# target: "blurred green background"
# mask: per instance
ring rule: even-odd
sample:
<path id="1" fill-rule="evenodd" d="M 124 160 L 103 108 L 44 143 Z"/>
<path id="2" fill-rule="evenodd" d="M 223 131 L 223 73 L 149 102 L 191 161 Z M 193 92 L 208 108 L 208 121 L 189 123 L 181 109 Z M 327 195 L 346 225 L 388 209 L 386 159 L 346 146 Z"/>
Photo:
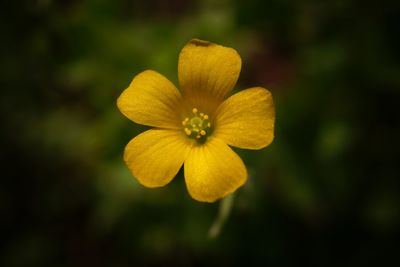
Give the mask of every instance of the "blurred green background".
<path id="1" fill-rule="evenodd" d="M 400 48 L 399 5 L 389 1 L 246 0 L 200 1 L 176 0 L 119 1 L 93 0 L 25 0 L 1 2 L 0 19 L 1 161 L 0 207 L 1 235 L 0 266 L 294 266 L 386 266 L 385 262 L 399 262 L 399 242 L 400 203 L 398 162 L 399 144 Z M 246 186 L 237 192 L 232 212 L 218 239 L 208 239 L 207 233 L 217 214 L 219 205 L 198 203 L 188 196 L 181 172 L 166 188 L 151 190 L 138 185 L 122 161 L 123 148 L 131 138 L 145 129 L 122 116 L 116 108 L 116 99 L 137 72 L 147 69 L 159 71 L 177 84 L 177 62 L 179 52 L 186 42 L 195 37 L 236 48 L 244 60 L 237 90 L 259 85 L 269 88 L 277 105 L 276 138 L 268 148 L 258 151 L 237 150 L 248 167 L 250 178 Z"/>

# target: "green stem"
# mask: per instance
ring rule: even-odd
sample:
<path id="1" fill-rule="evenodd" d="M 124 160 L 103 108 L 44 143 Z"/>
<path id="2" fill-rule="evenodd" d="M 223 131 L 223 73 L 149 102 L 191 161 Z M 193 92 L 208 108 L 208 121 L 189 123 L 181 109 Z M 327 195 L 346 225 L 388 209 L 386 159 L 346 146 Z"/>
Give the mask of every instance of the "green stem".
<path id="1" fill-rule="evenodd" d="M 214 222 L 211 226 L 208 233 L 208 237 L 212 239 L 218 237 L 220 233 L 228 218 L 233 206 L 234 198 L 234 194 L 231 194 L 226 197 L 220 201 L 220 205 L 219 207 L 218 214 Z"/>

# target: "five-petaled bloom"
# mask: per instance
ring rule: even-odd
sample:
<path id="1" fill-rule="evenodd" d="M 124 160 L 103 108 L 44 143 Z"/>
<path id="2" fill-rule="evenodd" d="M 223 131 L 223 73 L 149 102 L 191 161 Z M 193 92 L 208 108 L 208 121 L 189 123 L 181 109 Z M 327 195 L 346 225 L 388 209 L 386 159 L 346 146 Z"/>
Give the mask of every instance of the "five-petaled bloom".
<path id="1" fill-rule="evenodd" d="M 256 87 L 244 90 L 227 98 L 227 95 L 237 82 L 241 67 L 241 58 L 235 50 L 205 41 L 195 39 L 187 43 L 179 55 L 178 72 L 180 91 L 164 76 L 152 70 L 143 71 L 135 77 L 127 89 L 123 91 L 117 102 L 118 107 L 125 116 L 136 123 L 154 127 L 138 135 L 127 144 L 124 154 L 124 160 L 132 173 L 142 185 L 152 188 L 166 185 L 173 179 L 183 164 L 186 186 L 191 196 L 198 201 L 213 202 L 231 193 L 244 184 L 247 178 L 246 168 L 241 159 L 228 145 L 247 149 L 261 149 L 270 144 L 274 137 L 274 127 L 275 113 L 271 93 L 264 88 Z"/>

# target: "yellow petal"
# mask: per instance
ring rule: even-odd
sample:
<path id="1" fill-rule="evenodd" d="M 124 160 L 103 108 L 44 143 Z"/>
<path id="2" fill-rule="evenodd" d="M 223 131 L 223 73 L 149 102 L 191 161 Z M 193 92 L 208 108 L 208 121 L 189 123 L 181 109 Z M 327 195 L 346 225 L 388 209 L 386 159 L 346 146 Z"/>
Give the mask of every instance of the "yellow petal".
<path id="1" fill-rule="evenodd" d="M 185 98 L 192 99 L 193 103 L 197 103 L 197 107 L 202 106 L 202 101 L 208 102 L 212 100 L 218 103 L 223 100 L 225 96 L 235 85 L 240 73 L 241 65 L 241 59 L 238 53 L 233 49 L 197 39 L 194 39 L 185 45 L 180 54 L 179 59 L 178 70 L 179 82 Z"/>
<path id="2" fill-rule="evenodd" d="M 185 179 L 188 190 L 193 199 L 204 202 L 213 202 L 231 193 L 244 184 L 247 178 L 247 171 L 240 157 L 227 145 L 222 141 L 215 138 L 209 138 L 205 144 L 193 147 L 188 157 L 185 162 L 184 167 Z"/>
<path id="3" fill-rule="evenodd" d="M 136 123 L 156 127 L 173 129 L 178 128 L 181 122 L 178 114 L 181 101 L 181 95 L 174 85 L 166 78 L 162 75 L 154 71 L 149 70 L 142 72 L 135 77 L 128 88 L 124 90 L 118 99 L 117 106 L 124 115 Z"/>
<path id="4" fill-rule="evenodd" d="M 189 144 L 181 131 L 158 129 L 152 129 L 138 135 L 129 142 L 125 149 L 124 158 L 125 161 L 132 173 L 142 185 L 153 188 L 154 187 L 160 187 L 169 183 L 179 171 L 190 150 L 190 144 Z"/>
<path id="5" fill-rule="evenodd" d="M 230 97 L 222 103 L 217 112 L 214 135 L 230 145 L 242 148 L 251 149 L 260 149 L 270 144 L 274 137 L 274 129 L 275 113 L 273 101 L 271 93 L 266 89 L 259 87 L 255 87 L 240 92 Z"/>

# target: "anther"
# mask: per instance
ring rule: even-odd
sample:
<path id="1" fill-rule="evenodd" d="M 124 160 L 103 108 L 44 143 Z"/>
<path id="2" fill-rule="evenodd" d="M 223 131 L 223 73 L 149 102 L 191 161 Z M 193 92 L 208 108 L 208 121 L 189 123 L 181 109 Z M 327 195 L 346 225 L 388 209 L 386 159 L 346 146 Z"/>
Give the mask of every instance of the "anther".
<path id="1" fill-rule="evenodd" d="M 209 116 L 203 112 L 200 112 L 195 106 L 193 109 L 192 107 L 192 112 L 189 116 L 184 118 L 182 122 L 184 133 L 190 138 L 194 139 L 198 142 L 202 142 L 205 141 L 208 135 L 211 134 L 212 129 L 211 128 L 211 123 L 209 120 Z"/>

